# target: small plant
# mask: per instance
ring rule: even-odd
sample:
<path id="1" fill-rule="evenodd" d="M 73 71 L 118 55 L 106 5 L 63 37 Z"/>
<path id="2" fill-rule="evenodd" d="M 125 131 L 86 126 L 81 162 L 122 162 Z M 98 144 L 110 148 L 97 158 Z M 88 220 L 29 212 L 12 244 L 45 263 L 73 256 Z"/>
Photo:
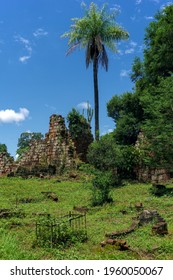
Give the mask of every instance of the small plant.
<path id="1" fill-rule="evenodd" d="M 109 203 L 113 202 L 113 200 L 110 193 L 113 186 L 113 181 L 112 174 L 109 172 L 98 172 L 98 173 L 92 181 L 93 186 L 92 191 L 93 192 L 92 197 L 92 204 L 93 206 L 102 205 L 105 203 Z"/>
<path id="2" fill-rule="evenodd" d="M 92 175 L 96 173 L 96 169 L 91 165 L 87 163 L 81 162 L 78 164 L 78 170 L 87 174 Z"/>

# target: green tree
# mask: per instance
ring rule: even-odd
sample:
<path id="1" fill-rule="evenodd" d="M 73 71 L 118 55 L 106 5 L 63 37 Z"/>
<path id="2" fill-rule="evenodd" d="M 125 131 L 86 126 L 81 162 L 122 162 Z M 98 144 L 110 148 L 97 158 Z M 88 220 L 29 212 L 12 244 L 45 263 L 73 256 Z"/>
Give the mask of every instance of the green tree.
<path id="1" fill-rule="evenodd" d="M 97 169 L 103 172 L 111 172 L 113 176 L 114 180 L 114 184 L 119 183 L 119 179 L 129 178 L 134 179 L 135 175 L 134 171 L 136 166 L 137 166 L 139 157 L 138 155 L 138 151 L 136 150 L 134 146 L 122 145 L 117 145 L 113 133 L 110 133 L 105 135 L 101 137 L 99 142 L 93 142 L 89 147 L 88 151 L 87 158 L 90 164 L 91 164 Z"/>
<path id="2" fill-rule="evenodd" d="M 28 132 L 23 132 L 20 136 L 18 140 L 18 148 L 16 152 L 18 154 L 19 158 L 19 160 L 26 151 L 27 151 L 31 142 L 31 140 L 39 140 L 43 138 L 43 136 L 40 132 L 36 133 L 37 132 L 32 133 Z"/>
<path id="3" fill-rule="evenodd" d="M 151 83 L 158 84 L 158 77 L 167 77 L 172 75 L 173 71 L 173 5 L 170 5 L 166 7 L 160 12 L 155 15 L 155 21 L 152 21 L 149 26 L 146 30 L 145 41 L 144 57 L 144 61 L 145 75 L 148 82 Z"/>
<path id="4" fill-rule="evenodd" d="M 100 170 L 103 171 L 107 171 L 112 170 L 117 167 L 118 162 L 120 161 L 121 155 L 119 149 L 117 144 L 116 146 L 115 140 L 112 133 L 111 133 L 100 137 L 100 141 L 99 142 L 95 141 L 90 145 L 88 151 L 87 158 L 90 164 L 92 164 L 95 168 Z"/>
<path id="5" fill-rule="evenodd" d="M 143 63 L 139 57 L 135 57 L 132 67 L 132 69 L 131 78 L 132 82 L 136 82 L 142 78 L 143 78 L 144 73 L 143 64 Z"/>
<path id="6" fill-rule="evenodd" d="M 68 44 L 69 48 L 67 54 L 69 54 L 79 46 L 86 49 L 86 65 L 87 69 L 92 62 L 93 66 L 94 90 L 94 102 L 95 124 L 95 139 L 99 141 L 99 102 L 98 79 L 98 68 L 100 63 L 107 72 L 108 68 L 108 58 L 106 50 L 106 47 L 115 52 L 116 51 L 115 42 L 124 39 L 128 39 L 128 33 L 121 27 L 116 24 L 115 21 L 116 13 L 108 13 L 105 5 L 103 5 L 102 9 L 99 9 L 97 5 L 92 2 L 87 10 L 85 8 L 85 14 L 83 18 L 76 18 L 72 19 L 73 23 L 69 32 L 67 32 L 61 37 L 65 37 L 69 38 Z"/>
<path id="7" fill-rule="evenodd" d="M 5 144 L 1 144 L 0 142 L 0 153 L 7 153 L 7 146 Z"/>
<path id="8" fill-rule="evenodd" d="M 138 95 L 134 93 L 127 92 L 122 95 L 118 96 L 113 96 L 109 102 L 108 101 L 107 106 L 108 116 L 113 118 L 114 121 L 116 125 L 116 128 L 114 132 L 117 143 L 121 145 L 130 145 L 135 144 L 138 135 L 140 130 L 141 124 L 144 118 L 143 109 Z"/>
<path id="9" fill-rule="evenodd" d="M 93 136 L 91 132 L 91 128 L 90 125 L 86 119 L 86 118 L 73 108 L 71 112 L 70 111 L 67 117 L 67 118 L 69 130 L 71 137 L 74 142 L 77 154 L 82 161 L 86 161 L 86 156 L 88 148 L 88 147 L 93 141 Z"/>
<path id="10" fill-rule="evenodd" d="M 145 137 L 145 144 L 141 145 L 141 149 L 145 152 L 144 160 L 151 166 L 160 166 L 165 167 L 169 169 L 172 168 L 173 160 L 173 121 L 172 123 L 173 117 L 173 77 L 169 77 L 161 79 L 159 84 L 155 87 L 150 87 L 146 89 L 145 94 L 141 96 L 141 101 L 144 111 L 146 118 L 142 126 L 142 130 Z"/>

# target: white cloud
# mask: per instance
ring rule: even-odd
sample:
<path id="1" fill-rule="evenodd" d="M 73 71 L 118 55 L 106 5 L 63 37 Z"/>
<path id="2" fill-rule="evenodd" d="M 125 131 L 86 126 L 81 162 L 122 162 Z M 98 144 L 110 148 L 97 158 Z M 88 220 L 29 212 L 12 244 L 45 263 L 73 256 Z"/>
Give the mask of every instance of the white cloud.
<path id="1" fill-rule="evenodd" d="M 124 49 L 119 49 L 118 51 L 119 55 L 124 55 L 125 53 L 125 55 L 134 53 L 136 50 L 138 45 L 137 42 L 131 40 L 131 41 L 126 44 L 125 45 L 125 49 L 123 50 Z"/>
<path id="2" fill-rule="evenodd" d="M 131 70 L 127 70 L 123 69 L 122 71 L 121 69 L 120 76 L 121 78 L 128 77 L 129 77 L 130 71 Z"/>
<path id="3" fill-rule="evenodd" d="M 18 113 L 11 109 L 1 110 L 0 111 L 0 123 L 11 123 L 15 122 L 17 123 L 25 120 L 29 115 L 29 110 L 25 108 L 20 108 Z"/>
<path id="4" fill-rule="evenodd" d="M 130 46 L 135 47 L 137 46 L 137 42 L 131 41 L 130 40 L 130 44 L 129 42 Z"/>
<path id="5" fill-rule="evenodd" d="M 173 2 L 169 2 L 171 1 L 167 2 L 160 7 L 161 10 L 163 10 L 168 6 L 172 4 L 173 4 Z"/>
<path id="6" fill-rule="evenodd" d="M 43 30 L 45 29 L 39 28 L 34 32 L 33 33 L 34 37 L 36 37 L 47 36 L 48 34 L 48 32 L 46 31 Z"/>
<path id="7" fill-rule="evenodd" d="M 115 12 L 120 14 L 121 12 L 121 6 L 117 4 L 114 4 L 113 7 L 110 8 L 111 11 L 115 11 Z"/>
<path id="8" fill-rule="evenodd" d="M 101 132 L 101 136 L 103 136 L 107 134 L 111 133 L 115 130 L 111 128 L 107 128 L 107 126 L 104 126 L 104 130 Z"/>
<path id="9" fill-rule="evenodd" d="M 32 57 L 30 56 L 21 56 L 20 58 L 19 56 L 19 61 L 23 63 L 26 63 L 27 61 L 28 60 Z"/>
<path id="10" fill-rule="evenodd" d="M 124 54 L 122 50 L 120 49 L 119 48 L 117 52 L 119 55 L 123 55 Z"/>
<path id="11" fill-rule="evenodd" d="M 155 19 L 151 16 L 145 16 L 145 19 L 148 20 L 152 20 Z"/>
<path id="12" fill-rule="evenodd" d="M 15 160 L 17 160 L 19 158 L 19 154 L 16 154 L 15 156 Z"/>
<path id="13" fill-rule="evenodd" d="M 83 102 L 79 104 L 76 106 L 80 109 L 88 109 L 88 105 L 90 107 L 92 106 L 87 102 Z"/>
<path id="14" fill-rule="evenodd" d="M 19 61 L 23 63 L 26 63 L 31 57 L 32 53 L 32 49 L 31 44 L 29 40 L 25 38 L 20 35 L 18 35 L 14 37 L 16 41 L 17 42 L 21 43 L 24 47 L 27 52 L 27 55 L 22 55 L 24 56 L 19 57 Z"/>
<path id="15" fill-rule="evenodd" d="M 128 48 L 130 49 L 125 50 L 125 54 L 129 54 L 134 53 L 135 49 L 133 48 Z"/>

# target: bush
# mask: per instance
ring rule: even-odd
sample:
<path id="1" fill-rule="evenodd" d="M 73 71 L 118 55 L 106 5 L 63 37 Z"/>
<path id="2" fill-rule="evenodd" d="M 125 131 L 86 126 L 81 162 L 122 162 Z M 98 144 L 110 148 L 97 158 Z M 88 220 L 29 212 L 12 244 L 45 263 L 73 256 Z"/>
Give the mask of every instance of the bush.
<path id="1" fill-rule="evenodd" d="M 97 170 L 91 165 L 87 163 L 81 162 L 78 166 L 78 170 L 87 174 L 91 175 L 96 174 Z"/>
<path id="2" fill-rule="evenodd" d="M 88 162 L 96 168 L 102 171 L 113 169 L 117 166 L 117 164 L 120 160 L 121 155 L 118 147 L 116 144 L 112 134 L 109 134 L 102 136 L 98 142 L 96 141 L 92 143 L 89 147 L 87 155 Z"/>
<path id="3" fill-rule="evenodd" d="M 90 164 L 92 164 L 95 168 L 100 170 L 101 171 L 113 171 L 117 170 L 117 175 L 119 180 L 126 179 L 134 179 L 136 178 L 135 171 L 134 173 L 135 168 L 138 164 L 139 158 L 138 152 L 134 146 L 121 145 L 117 145 L 114 138 L 113 134 L 108 134 L 106 135 L 101 137 L 99 142 L 95 142 L 90 145 L 88 151 L 87 158 Z"/>
<path id="4" fill-rule="evenodd" d="M 93 136 L 91 130 L 90 123 L 87 122 L 86 118 L 73 108 L 71 112 L 70 111 L 67 117 L 68 126 L 70 134 L 71 137 L 74 142 L 77 154 L 80 160 L 86 162 L 86 156 L 88 148 L 88 147 L 93 141 Z"/>
<path id="5" fill-rule="evenodd" d="M 105 203 L 109 203 L 113 202 L 113 200 L 110 193 L 112 188 L 113 188 L 114 183 L 113 180 L 112 173 L 108 172 L 97 172 L 97 174 L 93 180 L 92 181 L 92 186 L 93 184 L 92 191 L 92 206 L 95 206 L 102 205 Z"/>

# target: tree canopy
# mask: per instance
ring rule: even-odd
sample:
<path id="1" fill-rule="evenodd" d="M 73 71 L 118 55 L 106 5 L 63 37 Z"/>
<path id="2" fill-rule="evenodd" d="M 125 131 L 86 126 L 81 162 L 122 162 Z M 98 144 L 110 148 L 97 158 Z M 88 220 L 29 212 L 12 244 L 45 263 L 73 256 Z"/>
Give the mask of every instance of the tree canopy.
<path id="1" fill-rule="evenodd" d="M 154 21 L 150 23 L 146 31 L 145 40 L 145 46 L 143 60 L 136 57 L 132 66 L 131 80 L 136 84 L 132 92 L 127 92 L 120 95 L 113 96 L 107 105 L 108 116 L 114 119 L 115 124 L 115 128 L 112 134 L 101 140 L 100 145 L 92 144 L 89 150 L 89 160 L 101 169 L 113 166 L 125 171 L 124 173 L 129 174 L 128 171 L 132 172 L 137 166 L 153 168 L 165 168 L 172 172 L 173 158 L 173 66 L 173 5 L 170 5 L 161 12 L 157 14 Z M 99 153 L 99 161 L 95 160 Z M 114 161 L 112 161 L 110 150 L 112 154 Z"/>
<path id="2" fill-rule="evenodd" d="M 146 80 L 150 83 L 155 84 L 159 82 L 159 77 L 167 77 L 172 75 L 173 71 L 173 5 L 169 5 L 161 11 L 156 14 L 154 22 L 153 20 L 146 30 L 145 40 L 144 59 L 144 67 Z"/>
<path id="3" fill-rule="evenodd" d="M 0 153 L 7 153 L 7 146 L 5 144 L 1 144 L 0 142 Z"/>

